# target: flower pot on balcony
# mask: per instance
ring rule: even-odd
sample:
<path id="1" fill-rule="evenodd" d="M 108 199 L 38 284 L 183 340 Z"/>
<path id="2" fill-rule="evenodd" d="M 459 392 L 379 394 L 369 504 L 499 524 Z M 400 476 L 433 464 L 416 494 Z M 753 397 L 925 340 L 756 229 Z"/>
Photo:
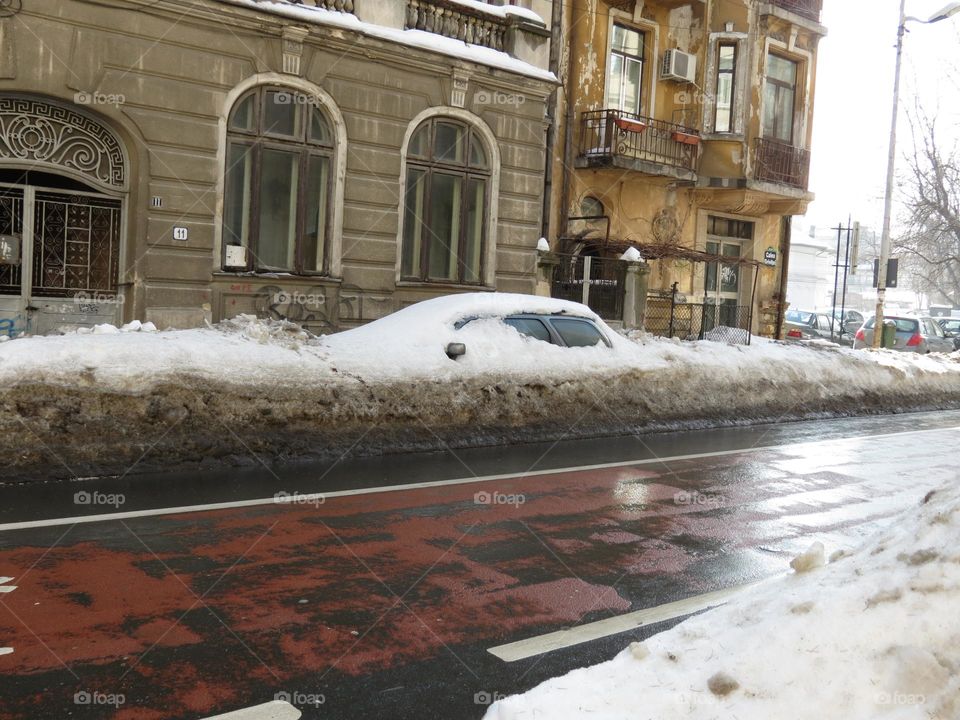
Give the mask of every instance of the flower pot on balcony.
<path id="1" fill-rule="evenodd" d="M 680 131 L 674 131 L 672 134 L 672 139 L 676 142 L 687 145 L 696 146 L 700 144 L 700 136 L 696 134 Z"/>
<path id="2" fill-rule="evenodd" d="M 642 121 L 619 117 L 615 117 L 614 121 L 618 128 L 624 131 L 639 133 L 644 131 L 647 129 L 648 125 Z"/>

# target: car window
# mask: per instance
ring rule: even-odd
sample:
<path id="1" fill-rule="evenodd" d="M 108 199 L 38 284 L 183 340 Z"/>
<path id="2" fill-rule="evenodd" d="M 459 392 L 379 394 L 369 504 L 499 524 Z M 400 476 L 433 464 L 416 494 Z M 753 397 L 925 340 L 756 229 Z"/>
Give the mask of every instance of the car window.
<path id="1" fill-rule="evenodd" d="M 956 333 L 960 328 L 960 321 L 945 321 L 942 325 L 947 332 Z"/>
<path id="2" fill-rule="evenodd" d="M 942 329 L 936 322 L 931 319 L 924 319 L 924 323 L 927 328 L 927 333 L 928 335 L 940 338 L 940 337 L 944 337 Z"/>
<path id="3" fill-rule="evenodd" d="M 810 323 L 813 317 L 812 313 L 793 310 L 788 310 L 786 314 L 786 319 L 791 322 L 802 324 L 806 324 Z"/>
<path id="4" fill-rule="evenodd" d="M 817 325 L 820 330 L 830 332 L 832 328 L 831 320 L 828 316 L 824 315 L 818 315 L 817 318 Z"/>
<path id="5" fill-rule="evenodd" d="M 589 347 L 604 343 L 603 337 L 597 328 L 589 321 L 570 318 L 552 318 L 551 323 L 568 347 Z"/>
<path id="6" fill-rule="evenodd" d="M 505 318 L 503 323 L 517 330 L 520 334 L 546 342 L 551 342 L 551 337 L 549 331 L 541 320 L 530 318 Z"/>
<path id="7" fill-rule="evenodd" d="M 898 318 L 886 318 L 896 323 L 897 332 L 914 334 L 918 332 L 919 325 L 918 321 L 914 319 Z"/>

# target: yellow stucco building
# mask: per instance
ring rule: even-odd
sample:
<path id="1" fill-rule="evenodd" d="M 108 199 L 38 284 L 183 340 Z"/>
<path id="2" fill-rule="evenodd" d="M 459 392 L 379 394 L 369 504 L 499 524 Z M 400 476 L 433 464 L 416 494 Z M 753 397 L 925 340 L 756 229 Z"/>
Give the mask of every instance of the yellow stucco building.
<path id="1" fill-rule="evenodd" d="M 820 23 L 821 0 L 572 0 L 564 5 L 562 42 L 555 50 L 562 83 L 554 107 L 553 165 L 547 188 L 551 210 L 547 226 L 551 249 L 561 257 L 553 289 L 563 296 L 565 266 L 583 274 L 583 257 L 591 257 L 588 276 L 602 281 L 624 251 L 634 246 L 649 265 L 644 325 L 650 331 L 690 338 L 720 325 L 775 337 L 782 327 L 791 216 L 804 213 L 813 196 L 807 190 L 819 39 L 827 33 Z"/>

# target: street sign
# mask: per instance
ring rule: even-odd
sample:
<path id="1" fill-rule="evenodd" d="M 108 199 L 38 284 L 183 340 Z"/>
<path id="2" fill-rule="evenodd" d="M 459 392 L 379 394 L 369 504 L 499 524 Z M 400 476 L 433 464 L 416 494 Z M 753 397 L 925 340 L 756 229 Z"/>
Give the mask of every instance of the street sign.
<path id="1" fill-rule="evenodd" d="M 771 267 L 775 267 L 777 263 L 778 254 L 776 250 L 772 247 L 768 247 L 764 255 L 764 264 Z"/>
<path id="2" fill-rule="evenodd" d="M 888 262 L 886 285 L 886 289 L 897 288 L 898 284 L 898 270 L 899 260 L 896 258 L 890 258 Z M 873 287 L 877 288 L 879 284 L 879 259 L 874 259 Z"/>

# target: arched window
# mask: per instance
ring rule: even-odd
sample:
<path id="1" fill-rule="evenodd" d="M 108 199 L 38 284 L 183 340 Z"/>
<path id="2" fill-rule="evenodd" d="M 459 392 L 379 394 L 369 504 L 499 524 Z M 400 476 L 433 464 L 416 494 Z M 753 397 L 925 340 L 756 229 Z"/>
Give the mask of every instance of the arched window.
<path id="1" fill-rule="evenodd" d="M 482 281 L 490 173 L 488 153 L 478 133 L 466 123 L 444 117 L 434 117 L 421 124 L 412 135 L 407 151 L 401 279 L 478 284 Z"/>
<path id="2" fill-rule="evenodd" d="M 325 273 L 328 269 L 327 253 L 334 146 L 334 137 L 329 121 L 315 99 L 301 93 L 274 87 L 259 87 L 240 97 L 229 115 L 224 187 L 225 191 L 223 229 L 224 267 L 231 270 L 250 270 L 285 271 L 306 274 Z M 246 253 L 229 252 L 232 245 L 248 248 Z"/>

